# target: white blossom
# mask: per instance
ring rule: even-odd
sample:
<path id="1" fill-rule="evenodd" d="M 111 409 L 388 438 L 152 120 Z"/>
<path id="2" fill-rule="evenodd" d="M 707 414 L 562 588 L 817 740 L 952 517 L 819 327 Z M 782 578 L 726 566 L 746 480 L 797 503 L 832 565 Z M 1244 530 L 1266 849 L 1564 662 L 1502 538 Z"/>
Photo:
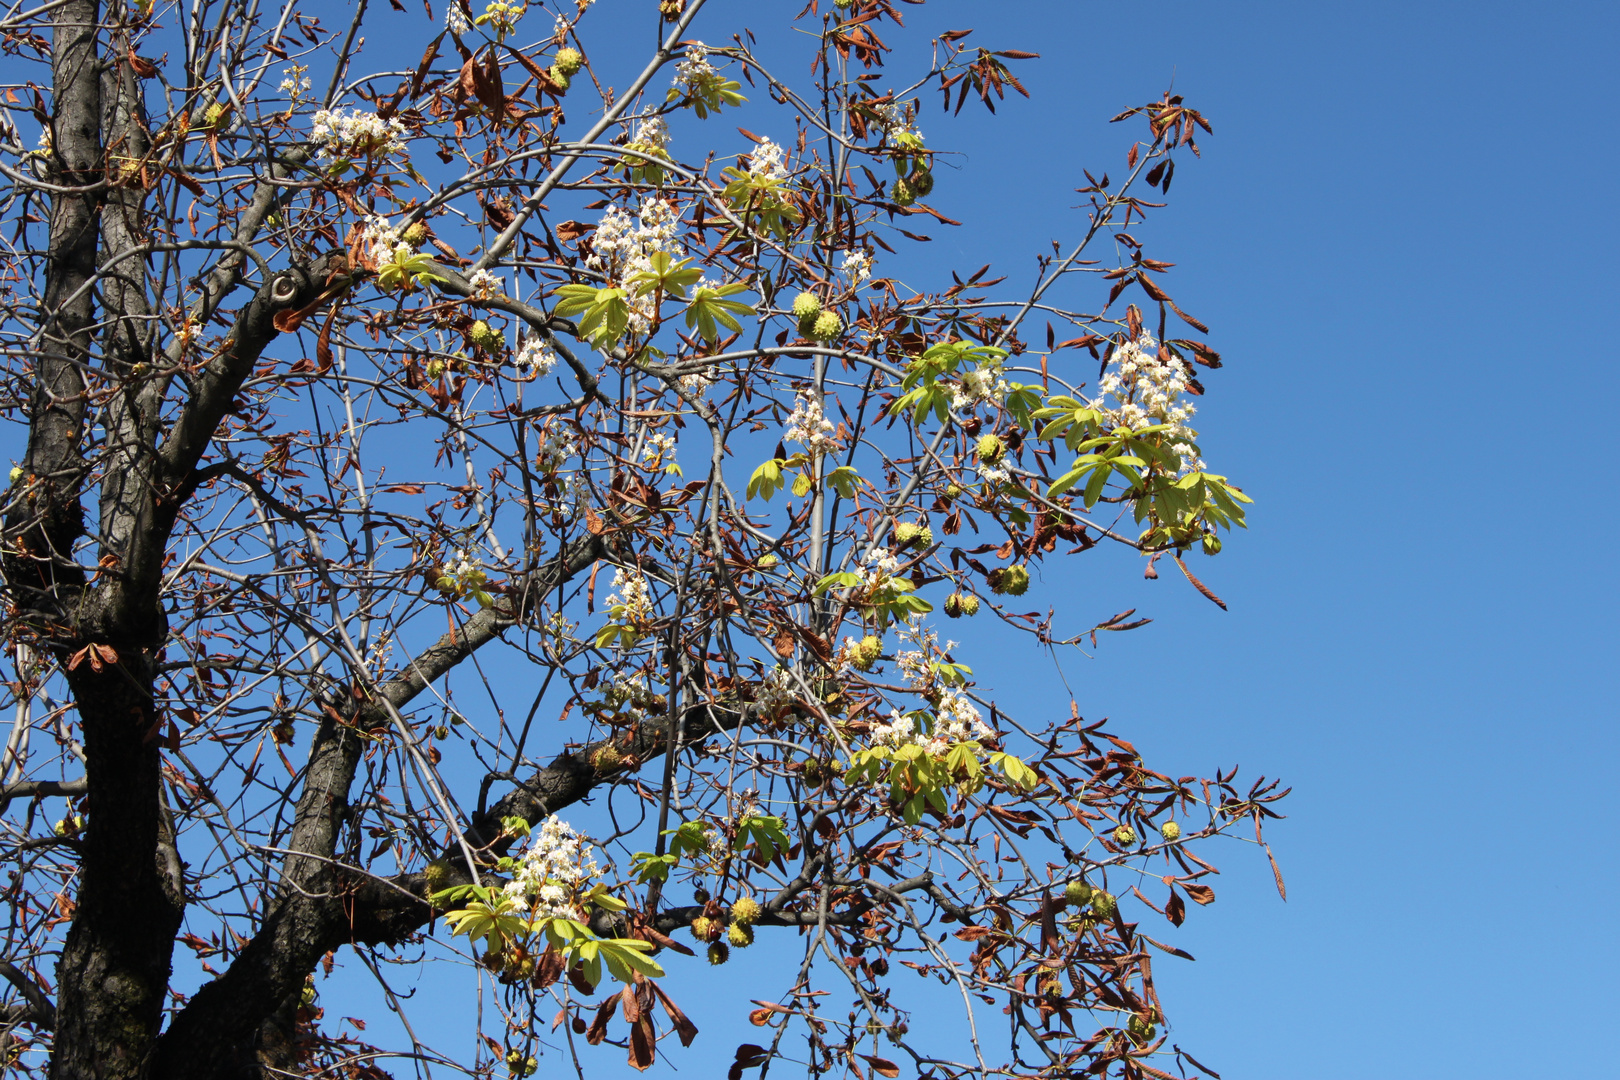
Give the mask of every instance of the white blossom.
<path id="1" fill-rule="evenodd" d="M 405 127 L 397 118 L 381 119 L 376 113 L 355 109 L 345 116 L 341 110 L 333 111 L 323 109 L 314 113 L 311 139 L 321 145 L 321 157 L 329 159 L 367 157 L 378 158 L 407 152 Z"/>
<path id="2" fill-rule="evenodd" d="M 914 102 L 903 103 L 890 101 L 872 105 L 879 126 L 884 132 L 897 139 L 903 136 L 921 141 L 922 135 L 912 124 L 918 111 Z"/>
<path id="3" fill-rule="evenodd" d="M 552 814 L 532 837 L 530 846 L 519 862 L 513 878 L 503 891 L 519 903 L 532 905 L 533 915 L 583 921 L 579 900 L 590 884 L 601 872 L 588 843 L 567 823 Z"/>
<path id="4" fill-rule="evenodd" d="M 474 296 L 480 299 L 488 299 L 502 294 L 504 290 L 502 279 L 487 269 L 480 268 L 474 271 L 468 278 L 469 284 L 472 288 Z"/>
<path id="5" fill-rule="evenodd" d="M 769 138 L 761 140 L 750 156 L 749 175 L 779 182 L 786 180 L 789 174 L 784 164 L 784 149 Z"/>
<path id="6" fill-rule="evenodd" d="M 1204 465 L 1191 444 L 1197 433 L 1188 424 L 1197 409 L 1181 397 L 1188 392 L 1191 374 L 1183 361 L 1162 350 L 1151 335 L 1144 331 L 1133 341 L 1128 341 L 1113 352 L 1107 371 L 1098 384 L 1099 394 L 1090 404 L 1115 425 L 1135 429 L 1157 424 L 1166 424 L 1173 448 L 1181 457 L 1181 473 L 1202 470 Z"/>
<path id="7" fill-rule="evenodd" d="M 548 374 L 556 365 L 558 358 L 553 346 L 538 334 L 530 334 L 524 340 L 514 359 L 514 363 L 522 373 L 542 377 Z"/>
<path id="8" fill-rule="evenodd" d="M 645 576 L 635 569 L 621 567 L 616 570 L 612 584 L 615 591 L 607 597 L 606 604 L 616 620 L 627 622 L 645 622 L 653 615 L 653 605 L 648 582 Z"/>
<path id="9" fill-rule="evenodd" d="M 449 0 L 446 16 L 446 28 L 452 35 L 459 37 L 468 34 L 472 29 L 471 24 L 462 8 L 460 0 Z"/>
<path id="10" fill-rule="evenodd" d="M 699 96 L 704 89 L 719 77 L 717 71 L 707 59 L 708 49 L 702 42 L 694 41 L 688 45 L 682 60 L 678 63 L 673 81 L 674 88 L 684 95 L 691 97 Z"/>
<path id="11" fill-rule="evenodd" d="M 832 433 L 835 429 L 831 421 L 826 418 L 821 403 L 801 393 L 796 399 L 796 408 L 789 417 L 784 432 L 785 441 L 800 442 L 813 457 L 820 456 L 838 448 L 839 443 Z"/>
<path id="12" fill-rule="evenodd" d="M 591 254 L 586 261 L 587 266 L 602 273 L 613 283 L 622 284 L 648 268 L 653 254 L 663 251 L 678 257 L 678 212 L 663 200 L 650 196 L 643 199 L 636 223 L 622 208 L 609 207 L 591 240 Z M 654 295 L 650 292 L 629 300 L 630 315 L 628 329 L 633 334 L 648 333 L 656 315 Z"/>
<path id="13" fill-rule="evenodd" d="M 379 215 L 371 215 L 363 224 L 360 241 L 377 263 L 403 262 L 418 253 L 416 247 L 404 239 L 403 231 L 389 224 L 386 218 Z"/>
<path id="14" fill-rule="evenodd" d="M 872 272 L 873 258 L 869 253 L 862 251 L 850 251 L 845 255 L 840 268 L 849 278 L 853 284 L 858 286 L 869 278 Z"/>

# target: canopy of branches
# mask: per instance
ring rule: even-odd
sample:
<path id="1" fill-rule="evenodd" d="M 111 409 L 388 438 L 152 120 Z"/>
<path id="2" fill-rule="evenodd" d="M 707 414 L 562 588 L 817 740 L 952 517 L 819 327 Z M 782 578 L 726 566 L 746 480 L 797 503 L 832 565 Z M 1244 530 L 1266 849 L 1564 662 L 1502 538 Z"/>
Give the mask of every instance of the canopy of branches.
<path id="1" fill-rule="evenodd" d="M 1149 936 L 1213 899 L 1208 842 L 1230 832 L 1260 844 L 1276 785 L 1165 775 L 1055 686 L 1036 715 L 999 708 L 971 650 L 946 640 L 951 619 L 1055 653 L 1146 622 L 1042 594 L 1078 554 L 1123 544 L 1220 603 L 1187 563 L 1243 525 L 1248 496 L 1204 461 L 1193 425 L 1198 369 L 1221 365 L 1138 234 L 1210 123 L 1175 95 L 1121 114 L 1123 172 L 1076 180 L 1087 204 L 1024 286 L 908 256 L 921 230 L 957 227 L 929 201 L 950 177 L 920 126 L 1026 94 L 1016 72 L 1035 58 L 981 33 L 917 34 L 918 0 L 761 5 L 759 38 L 690 0 L 586 0 L 404 12 L 286 0 L 54 0 L 4 16 L 3 406 L 16 457 L 5 496 L 3 560 L 10 725 L 1 776 L 6 1067 L 61 1077 L 375 1076 L 432 1066 L 523 1077 L 546 1055 L 624 1054 L 640 1069 L 702 1037 L 682 1006 L 682 973 L 756 943 L 788 957 L 777 984 L 749 987 L 759 1042 L 715 1049 L 738 1077 L 773 1068 L 843 1076 L 1164 1076 L 1202 1068 L 1167 1039 L 1152 957 L 1180 951 Z M 371 969 L 386 995 L 400 965 L 459 965 L 493 992 L 462 1043 L 428 1046 L 403 1019 L 365 1030 L 323 1005 L 318 982 L 336 961 Z M 964 1013 L 952 1039 L 910 1033 L 918 1002 Z"/>

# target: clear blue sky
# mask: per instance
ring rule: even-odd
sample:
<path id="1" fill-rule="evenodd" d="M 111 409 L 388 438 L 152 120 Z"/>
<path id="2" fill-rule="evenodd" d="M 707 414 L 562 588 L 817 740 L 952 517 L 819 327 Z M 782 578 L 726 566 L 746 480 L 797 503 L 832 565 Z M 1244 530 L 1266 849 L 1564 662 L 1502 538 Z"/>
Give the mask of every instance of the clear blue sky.
<path id="1" fill-rule="evenodd" d="M 1087 717 L 1113 716 L 1161 769 L 1204 774 L 1231 763 L 1284 778 L 1296 791 L 1270 837 L 1288 880 L 1289 902 L 1278 901 L 1262 858 L 1233 846 L 1212 909 L 1197 910 L 1174 938 L 1198 963 L 1157 965 L 1178 1042 L 1231 1080 L 1615 1073 L 1600 1023 L 1616 1009 L 1615 847 L 1605 794 L 1618 756 L 1614 683 L 1617 512 L 1613 452 L 1620 352 L 1604 325 L 1616 306 L 1616 6 L 1596 3 L 934 3 L 904 10 L 919 34 L 975 26 L 984 44 L 1043 53 L 1017 69 L 1035 97 L 1009 101 L 996 117 L 923 115 L 930 147 L 963 151 L 960 173 L 943 170 L 934 202 L 967 227 L 936 234 L 933 255 L 970 271 L 985 262 L 1027 276 L 1032 253 L 1075 232 L 1081 167 L 1122 172 L 1124 148 L 1139 130 L 1105 120 L 1174 84 L 1215 123 L 1202 162 L 1183 162 L 1148 253 L 1180 264 L 1166 279 L 1180 303 L 1207 322 L 1228 366 L 1212 376 L 1200 419 L 1208 458 L 1257 497 L 1250 532 L 1196 567 L 1232 607 L 1222 614 L 1172 573 L 1146 583 L 1131 560 L 1096 558 L 1071 602 L 1088 617 L 1135 606 L 1157 621 L 1067 669 Z M 746 999 L 777 988 L 748 974 L 782 959 L 763 946 L 676 991 L 705 1031 L 673 1060 L 688 1076 L 720 1076 L 749 1029 Z M 715 42 L 801 6 L 715 1 L 693 34 Z M 413 1015 L 447 1037 L 466 1001 L 428 980 Z M 1013 695 L 1025 658 L 1012 652 L 975 661 L 983 682 Z M 593 1078 L 624 1074 L 621 1052 L 605 1048 L 586 1059 Z M 334 986 L 322 999 L 336 1013 L 348 1012 Z M 601 0 L 595 19 L 629 0 Z M 398 22 L 426 29 L 418 9 Z"/>

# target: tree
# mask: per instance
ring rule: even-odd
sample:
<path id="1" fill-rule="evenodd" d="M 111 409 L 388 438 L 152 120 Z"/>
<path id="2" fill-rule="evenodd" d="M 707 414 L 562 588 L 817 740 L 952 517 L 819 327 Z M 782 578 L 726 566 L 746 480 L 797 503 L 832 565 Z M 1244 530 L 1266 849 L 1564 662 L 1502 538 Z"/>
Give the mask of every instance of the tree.
<path id="1" fill-rule="evenodd" d="M 665 1035 L 690 1043 L 680 973 L 765 937 L 802 957 L 756 1015 L 763 1043 L 737 1049 L 734 1078 L 781 1057 L 816 1074 L 977 1076 L 1152 1075 L 1199 1065 L 1166 1041 L 1150 955 L 1175 952 L 1133 919 L 1211 902 L 1207 842 L 1275 817 L 1276 784 L 1166 776 L 1064 696 L 1040 717 L 998 710 L 965 651 L 939 639 L 946 616 L 1058 650 L 1146 623 L 1129 611 L 1091 626 L 1038 600 L 1037 575 L 1108 541 L 1175 565 L 1211 601 L 1183 555 L 1216 552 L 1249 498 L 1201 462 L 1188 402 L 1219 358 L 1161 284 L 1166 270 L 1133 234 L 1210 123 L 1172 94 L 1116 118 L 1146 125 L 1120 179 L 1085 177 L 1090 220 L 1019 294 L 980 272 L 916 289 L 882 270 L 923 224 L 956 225 L 928 204 L 939 158 L 916 128 L 925 102 L 996 107 L 1033 53 L 980 48 L 955 31 L 921 47 L 890 0 L 812 1 L 790 26 L 814 63 L 801 86 L 760 56 L 751 32 L 720 48 L 696 40 L 703 0 L 450 9 L 419 61 L 390 12 L 208 0 L 185 6 L 58 0 L 7 16 L 5 406 L 20 446 L 4 507 L 5 628 L 13 719 L 3 767 L 8 1064 L 66 1079 L 377 1075 L 387 1058 L 320 1006 L 314 975 L 344 950 L 367 965 L 477 963 L 498 994 L 464 1068 L 525 1075 L 555 1014 L 575 1052 L 609 1039 L 645 1068 Z M 955 1045 L 919 1045 L 908 1033 L 907 993 L 946 993 L 977 1025 Z M 609 75 L 631 22 L 658 44 L 633 70 Z M 921 66 L 890 78 L 890 39 Z M 1069 297 L 1096 278 L 1095 315 Z"/>

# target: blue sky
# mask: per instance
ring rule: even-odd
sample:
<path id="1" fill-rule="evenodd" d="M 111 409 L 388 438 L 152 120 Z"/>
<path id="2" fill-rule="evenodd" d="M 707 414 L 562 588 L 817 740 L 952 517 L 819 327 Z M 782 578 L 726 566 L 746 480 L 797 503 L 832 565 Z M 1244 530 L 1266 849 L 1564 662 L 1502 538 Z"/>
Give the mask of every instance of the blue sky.
<path id="1" fill-rule="evenodd" d="M 1601 666 L 1615 651 L 1617 488 L 1609 458 L 1620 355 L 1601 323 L 1616 301 L 1613 101 L 1620 18 L 1605 4 L 935 3 L 906 10 L 916 46 L 941 29 L 975 27 L 981 44 L 1042 52 L 1017 68 L 1034 97 L 948 120 L 932 100 L 920 123 L 933 149 L 962 151 L 932 200 L 966 227 L 935 233 L 930 256 L 969 271 L 990 260 L 1017 282 L 1049 240 L 1075 234 L 1082 168 L 1119 172 L 1136 129 L 1106 119 L 1174 85 L 1215 123 L 1201 162 L 1182 161 L 1167 209 L 1144 232 L 1150 255 L 1178 263 L 1165 282 L 1184 307 L 1209 323 L 1227 367 L 1209 377 L 1199 421 L 1207 458 L 1256 497 L 1251 530 L 1196 567 L 1232 607 L 1223 614 L 1170 572 L 1150 583 L 1126 557 L 1091 558 L 1064 586 L 1077 620 L 1136 606 L 1156 622 L 1065 665 L 1087 717 L 1111 716 L 1162 770 L 1204 774 L 1235 763 L 1293 785 L 1288 818 L 1269 833 L 1290 889 L 1280 902 L 1263 859 L 1248 846 L 1229 848 L 1214 907 L 1197 910 L 1172 939 L 1199 961 L 1156 965 L 1179 1043 L 1228 1077 L 1515 1076 L 1545 1069 L 1550 1046 L 1565 1072 L 1612 1071 L 1602 1040 L 1583 1037 L 1590 1019 L 1614 1012 L 1616 874 L 1604 792 L 1617 758 L 1613 680 Z M 719 972 L 692 972 L 677 992 L 705 1033 L 671 1061 L 690 1076 L 720 1075 L 749 1029 L 746 1000 L 775 988 L 765 972 L 785 958 L 762 945 Z M 1023 644 L 977 654 L 976 671 L 1011 703 L 1038 704 Z M 799 7 L 713 2 L 693 36 L 721 39 Z M 467 1002 L 429 977 L 420 992 L 429 1027 L 451 1037 Z M 605 1048 L 585 1060 L 594 1077 L 626 1073 L 619 1052 Z"/>

